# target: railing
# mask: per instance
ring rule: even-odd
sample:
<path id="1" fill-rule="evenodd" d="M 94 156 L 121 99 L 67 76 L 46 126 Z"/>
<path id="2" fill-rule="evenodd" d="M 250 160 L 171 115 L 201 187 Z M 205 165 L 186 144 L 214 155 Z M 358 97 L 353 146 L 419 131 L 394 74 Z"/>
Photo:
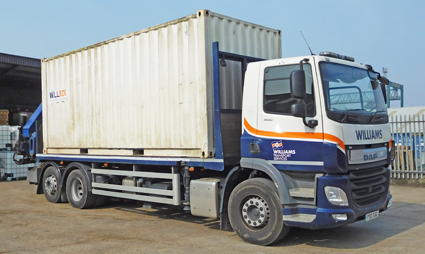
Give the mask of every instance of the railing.
<path id="1" fill-rule="evenodd" d="M 390 118 L 390 122 L 392 139 L 395 141 L 395 147 L 391 148 L 395 150 L 395 158 L 392 164 L 391 176 L 395 179 L 423 179 L 425 172 L 425 151 L 424 147 L 425 125 L 425 114 L 417 114 L 413 115 L 404 115 L 394 116 Z"/>

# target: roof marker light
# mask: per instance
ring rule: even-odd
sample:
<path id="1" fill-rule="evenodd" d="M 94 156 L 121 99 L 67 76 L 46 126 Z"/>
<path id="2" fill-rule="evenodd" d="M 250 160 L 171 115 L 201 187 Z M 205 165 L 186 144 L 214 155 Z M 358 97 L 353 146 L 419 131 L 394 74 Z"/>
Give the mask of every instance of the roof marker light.
<path id="1" fill-rule="evenodd" d="M 356 60 L 352 57 L 338 54 L 333 52 L 325 51 L 326 52 L 322 52 L 321 51 L 320 56 L 323 56 L 335 58 L 349 61 L 353 62 Z"/>

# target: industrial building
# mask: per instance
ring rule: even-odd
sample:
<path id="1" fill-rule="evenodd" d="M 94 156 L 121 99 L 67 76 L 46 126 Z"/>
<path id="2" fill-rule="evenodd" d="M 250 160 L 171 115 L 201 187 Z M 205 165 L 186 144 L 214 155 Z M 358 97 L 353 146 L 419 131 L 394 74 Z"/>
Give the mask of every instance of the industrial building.
<path id="1" fill-rule="evenodd" d="M 0 180 L 13 179 L 26 177 L 27 168 L 35 165 L 16 165 L 13 159 L 12 147 L 18 138 L 19 133 L 18 128 L 26 122 L 41 102 L 41 64 L 39 59 L 0 53 Z"/>

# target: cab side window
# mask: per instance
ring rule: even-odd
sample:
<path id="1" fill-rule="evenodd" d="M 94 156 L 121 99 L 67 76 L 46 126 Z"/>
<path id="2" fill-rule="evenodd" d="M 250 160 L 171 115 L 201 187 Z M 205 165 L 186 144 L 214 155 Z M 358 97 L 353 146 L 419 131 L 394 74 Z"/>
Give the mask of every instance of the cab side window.
<path id="1" fill-rule="evenodd" d="M 299 70 L 299 64 L 292 65 L 269 67 L 265 69 L 264 80 L 264 89 L 263 108 L 266 113 L 291 115 L 291 105 L 299 101 L 291 96 L 290 83 L 290 75 L 292 71 Z M 311 71 L 311 66 L 308 64 L 304 64 L 303 68 L 306 74 L 306 97 L 304 100 L 307 106 L 307 116 L 316 116 L 314 97 L 314 92 Z"/>

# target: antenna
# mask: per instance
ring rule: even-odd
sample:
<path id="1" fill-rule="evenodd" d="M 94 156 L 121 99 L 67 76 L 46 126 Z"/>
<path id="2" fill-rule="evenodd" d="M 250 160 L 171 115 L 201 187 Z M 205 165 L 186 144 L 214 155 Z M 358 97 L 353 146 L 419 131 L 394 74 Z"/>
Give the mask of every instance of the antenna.
<path id="1" fill-rule="evenodd" d="M 301 30 L 300 31 L 300 32 L 304 40 L 310 51 L 311 55 L 314 55 L 311 49 L 304 36 Z"/>

